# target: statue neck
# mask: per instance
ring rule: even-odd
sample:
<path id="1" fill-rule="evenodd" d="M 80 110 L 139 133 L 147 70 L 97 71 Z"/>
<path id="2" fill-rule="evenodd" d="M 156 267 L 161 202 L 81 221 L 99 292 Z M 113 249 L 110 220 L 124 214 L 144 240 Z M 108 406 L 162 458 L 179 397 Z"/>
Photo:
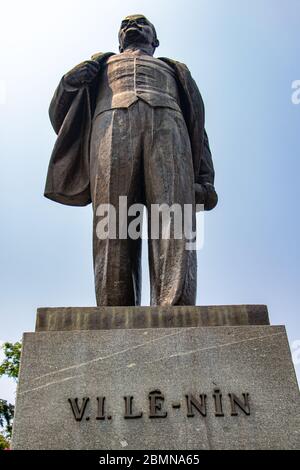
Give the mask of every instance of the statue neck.
<path id="1" fill-rule="evenodd" d="M 149 45 L 150 46 L 145 45 L 141 46 L 137 45 L 130 45 L 123 50 L 122 53 L 129 53 L 135 55 L 147 55 L 152 56 L 154 55 L 154 51 L 153 47 Z"/>

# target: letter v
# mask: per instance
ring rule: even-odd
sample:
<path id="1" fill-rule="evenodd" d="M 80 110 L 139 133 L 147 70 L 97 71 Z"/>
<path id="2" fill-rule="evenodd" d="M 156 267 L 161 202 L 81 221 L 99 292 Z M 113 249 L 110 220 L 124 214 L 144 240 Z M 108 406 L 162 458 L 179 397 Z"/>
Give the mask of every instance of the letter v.
<path id="1" fill-rule="evenodd" d="M 78 398 L 69 398 L 68 400 L 71 406 L 72 411 L 75 419 L 77 420 L 75 421 L 81 421 L 83 417 L 89 398 L 86 397 L 82 399 L 82 404 L 81 408 L 79 408 L 78 403 Z"/>

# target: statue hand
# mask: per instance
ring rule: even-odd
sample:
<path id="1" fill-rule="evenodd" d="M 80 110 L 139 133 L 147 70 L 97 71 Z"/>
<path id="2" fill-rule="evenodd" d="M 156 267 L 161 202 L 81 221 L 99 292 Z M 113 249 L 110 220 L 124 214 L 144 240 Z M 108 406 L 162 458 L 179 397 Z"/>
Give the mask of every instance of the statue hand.
<path id="1" fill-rule="evenodd" d="M 218 196 L 213 185 L 209 183 L 200 184 L 196 183 L 194 184 L 195 190 L 195 203 L 197 204 L 204 205 L 204 209 L 207 210 L 212 210 L 217 204 L 218 200 Z"/>
<path id="2" fill-rule="evenodd" d="M 76 66 L 64 75 L 64 79 L 67 85 L 72 86 L 70 87 L 80 88 L 92 82 L 96 76 L 99 70 L 99 66 L 98 62 L 92 60 L 88 60 L 83 62 Z"/>

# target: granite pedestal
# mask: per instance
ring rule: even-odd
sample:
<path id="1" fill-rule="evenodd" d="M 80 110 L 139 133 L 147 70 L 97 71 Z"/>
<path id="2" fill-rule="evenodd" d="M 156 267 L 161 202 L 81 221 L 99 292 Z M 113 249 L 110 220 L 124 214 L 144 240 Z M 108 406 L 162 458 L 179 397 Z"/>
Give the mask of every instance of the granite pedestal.
<path id="1" fill-rule="evenodd" d="M 36 333 L 24 333 L 22 357 L 13 434 L 13 449 L 165 449 L 192 450 L 213 449 L 300 449 L 300 421 L 299 392 L 284 326 L 270 326 L 266 306 L 217 306 L 213 307 L 184 307 L 72 308 L 38 309 Z"/>

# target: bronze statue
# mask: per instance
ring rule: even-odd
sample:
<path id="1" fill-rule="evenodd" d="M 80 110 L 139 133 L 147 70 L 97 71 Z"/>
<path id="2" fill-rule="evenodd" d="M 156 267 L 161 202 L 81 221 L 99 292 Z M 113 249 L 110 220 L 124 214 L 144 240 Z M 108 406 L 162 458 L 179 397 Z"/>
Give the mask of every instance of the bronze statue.
<path id="1" fill-rule="evenodd" d="M 217 195 L 214 188 L 214 169 L 208 140 L 204 125 L 204 105 L 198 89 L 187 67 L 182 63 L 166 58 L 153 58 L 154 53 L 159 44 L 154 26 L 142 14 L 125 17 L 122 22 L 119 33 L 119 54 L 109 53 L 97 53 L 89 60 L 80 64 L 63 76 L 51 102 L 49 113 L 54 130 L 58 135 L 49 166 L 45 192 L 45 196 L 59 203 L 77 206 L 83 206 L 92 202 L 94 215 L 93 245 L 95 280 L 97 304 L 109 306 L 139 305 L 141 290 L 141 239 L 121 238 L 99 239 L 96 233 L 97 219 L 97 208 L 102 204 L 111 204 L 119 210 L 119 196 L 126 196 L 129 204 L 142 203 L 148 208 L 148 228 L 152 226 L 150 206 L 155 204 L 186 205 L 204 204 L 205 211 L 214 208 L 217 203 Z M 194 305 L 196 297 L 196 251 L 185 249 L 185 239 L 154 239 L 148 238 L 151 293 L 151 305 Z M 195 223 L 195 209 L 193 214 L 193 227 Z"/>

